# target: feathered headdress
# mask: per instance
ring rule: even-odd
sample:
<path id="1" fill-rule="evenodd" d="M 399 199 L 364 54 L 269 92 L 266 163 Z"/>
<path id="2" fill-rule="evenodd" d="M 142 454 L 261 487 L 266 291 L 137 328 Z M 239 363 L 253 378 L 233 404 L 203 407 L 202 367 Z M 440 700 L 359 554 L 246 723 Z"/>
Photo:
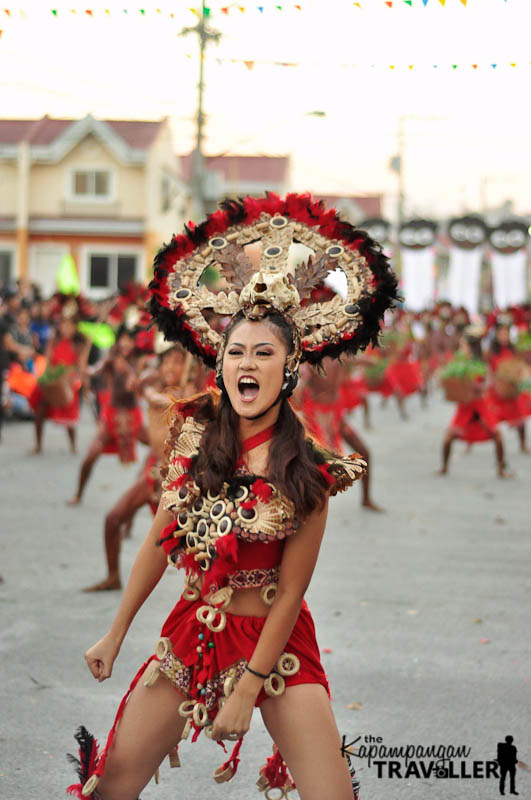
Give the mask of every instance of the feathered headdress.
<path id="1" fill-rule="evenodd" d="M 317 364 L 326 356 L 337 357 L 347 350 L 352 353 L 376 343 L 383 315 L 397 298 L 397 280 L 380 246 L 365 231 L 359 230 L 309 195 L 288 194 L 284 200 L 271 192 L 262 199 L 248 197 L 238 200 L 227 200 L 200 225 L 188 224 L 183 235 L 176 236 L 156 255 L 149 308 L 152 316 L 168 340 L 178 340 L 209 367 L 220 367 L 225 342 L 223 335 L 212 323 L 210 311 L 222 317 L 231 317 L 241 310 L 248 319 L 257 319 L 276 311 L 286 319 L 294 335 L 294 352 L 288 357 L 287 370 L 293 375 L 301 360 Z M 346 277 L 347 295 L 308 305 L 301 304 L 329 273 L 340 269 Z M 212 266 L 217 268 L 227 287 L 215 294 L 201 282 L 201 275 Z M 291 243 L 304 244 L 312 253 L 308 260 L 298 264 L 292 273 L 288 267 Z M 244 247 L 260 242 L 261 253 L 259 270 L 250 260 Z"/>

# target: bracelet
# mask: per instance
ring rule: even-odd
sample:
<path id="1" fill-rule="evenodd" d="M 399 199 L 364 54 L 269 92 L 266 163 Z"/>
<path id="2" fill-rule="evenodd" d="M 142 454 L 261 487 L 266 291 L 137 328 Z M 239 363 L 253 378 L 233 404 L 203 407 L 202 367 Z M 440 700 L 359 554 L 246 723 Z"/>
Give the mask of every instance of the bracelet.
<path id="1" fill-rule="evenodd" d="M 265 680 L 270 676 L 266 675 L 259 672 L 251 668 L 246 663 L 245 668 L 247 670 L 253 674 Z"/>

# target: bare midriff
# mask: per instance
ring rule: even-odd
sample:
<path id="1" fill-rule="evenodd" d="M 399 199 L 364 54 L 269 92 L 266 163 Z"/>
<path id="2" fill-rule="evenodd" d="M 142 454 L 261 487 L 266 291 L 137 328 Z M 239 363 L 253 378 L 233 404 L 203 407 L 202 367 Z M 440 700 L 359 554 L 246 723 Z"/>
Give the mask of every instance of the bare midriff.
<path id="1" fill-rule="evenodd" d="M 266 617 L 271 607 L 265 603 L 261 595 L 261 587 L 254 587 L 246 589 L 234 589 L 229 605 L 225 609 L 226 612 L 237 615 L 248 616 Z M 195 586 L 202 588 L 204 580 L 204 576 L 202 573 L 199 579 Z M 204 598 L 205 602 L 209 601 L 214 592 L 210 592 Z"/>

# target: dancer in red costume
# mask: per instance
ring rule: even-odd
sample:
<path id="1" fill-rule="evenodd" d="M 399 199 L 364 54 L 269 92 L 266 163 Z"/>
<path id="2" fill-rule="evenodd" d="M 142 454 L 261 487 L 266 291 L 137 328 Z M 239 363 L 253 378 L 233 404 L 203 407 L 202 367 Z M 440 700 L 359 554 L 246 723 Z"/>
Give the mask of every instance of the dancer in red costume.
<path id="1" fill-rule="evenodd" d="M 175 345 L 161 354 L 158 370 L 151 370 L 142 376 L 140 391 L 148 403 L 148 427 L 150 450 L 139 476 L 130 488 L 124 493 L 105 517 L 104 530 L 104 540 L 108 574 L 105 579 L 84 589 L 85 592 L 109 591 L 122 589 L 119 565 L 123 527 L 131 524 L 138 510 L 148 504 L 155 516 L 157 510 L 161 491 L 160 468 L 164 461 L 165 442 L 168 431 L 167 411 L 176 399 L 193 394 L 197 388 L 193 382 L 194 375 L 189 373 L 191 354 L 185 357 L 181 348 Z M 183 373 L 186 364 L 186 374 Z"/>
<path id="2" fill-rule="evenodd" d="M 302 800 L 347 800 L 356 794 L 330 704 L 330 690 L 320 659 L 313 620 L 304 597 L 311 579 L 325 527 L 329 496 L 347 488 L 364 473 L 364 461 L 355 454 L 343 458 L 308 441 L 288 399 L 296 385 L 300 360 L 319 362 L 324 357 L 355 351 L 377 340 L 382 314 L 396 300 L 397 281 L 380 249 L 370 238 L 307 196 L 290 195 L 284 200 L 270 194 L 263 200 L 228 201 L 206 222 L 175 239 L 156 256 L 151 311 L 167 339 L 178 339 L 216 370 L 216 382 L 222 393 L 180 403 L 168 440 L 169 459 L 163 471 L 163 494 L 153 525 L 137 557 L 120 607 L 109 632 L 85 654 L 92 675 L 101 682 L 109 677 L 129 625 L 171 561 L 186 570 L 185 591 L 164 624 L 155 651 L 140 668 L 120 705 L 106 744 L 101 752 L 86 729 L 79 730 L 81 782 L 68 788 L 72 795 L 110 800 L 135 800 L 169 752 L 172 765 L 179 766 L 177 744 L 191 730 L 194 742 L 201 732 L 224 748 L 223 738 L 236 742 L 231 755 L 213 772 L 216 782 L 230 780 L 237 770 L 242 744 L 256 706 L 277 746 L 261 773 L 260 788 L 292 789 L 291 771 Z M 339 267 L 348 277 L 349 293 L 343 304 L 322 304 L 320 322 L 314 325 L 299 304 L 323 275 Z M 295 235 L 315 251 L 319 268 L 304 263 L 288 278 L 289 245 Z M 197 286 L 202 273 L 214 261 L 222 271 L 230 290 L 213 294 Z M 232 318 L 220 337 L 200 312 L 205 306 Z M 261 268 L 257 273 L 243 250 L 247 242 L 259 240 L 262 244 Z"/>
<path id="3" fill-rule="evenodd" d="M 495 329 L 495 339 L 488 355 L 488 359 L 491 371 L 491 384 L 487 393 L 487 398 L 493 410 L 498 422 L 505 422 L 517 431 L 521 452 L 530 453 L 526 441 L 526 418 L 530 412 L 527 395 L 518 389 L 519 376 L 527 372 L 524 363 L 517 359 L 515 349 L 510 340 L 510 328 L 508 324 L 498 323 Z"/>
<path id="4" fill-rule="evenodd" d="M 490 441 L 494 442 L 496 455 L 498 477 L 503 478 L 512 477 L 512 473 L 508 472 L 505 460 L 503 439 L 497 425 L 497 419 L 488 400 L 486 399 L 482 380 L 478 379 L 470 388 L 470 396 L 465 402 L 458 402 L 457 408 L 444 438 L 442 454 L 442 467 L 437 474 L 442 475 L 447 474 L 452 445 L 454 441 L 460 439 L 471 445 L 479 442 Z M 475 338 L 463 336 L 461 341 L 460 350 L 466 357 L 480 359 L 481 355 L 479 340 Z"/>
<path id="5" fill-rule="evenodd" d="M 46 354 L 48 367 L 55 368 L 63 366 L 67 369 L 61 379 L 67 383 L 71 400 L 56 406 L 46 398 L 41 386 L 37 384 L 30 397 L 29 402 L 34 411 L 34 416 L 36 443 L 32 454 L 41 454 L 44 423 L 47 419 L 64 426 L 67 432 L 72 453 L 76 453 L 76 428 L 80 414 L 81 371 L 85 366 L 90 345 L 77 331 L 75 309 L 66 309 L 66 313 L 60 318 L 56 335 L 50 340 Z"/>
<path id="6" fill-rule="evenodd" d="M 136 440 L 148 445 L 148 435 L 143 423 L 142 414 L 136 390 L 137 384 L 138 354 L 135 349 L 135 334 L 124 327 L 118 334 L 115 344 L 108 355 L 102 362 L 86 370 L 89 376 L 103 375 L 105 379 L 107 389 L 100 395 L 103 399 L 97 433 L 90 444 L 80 469 L 77 491 L 68 505 L 76 505 L 81 502 L 86 485 L 95 463 L 103 453 L 119 454 L 122 463 L 129 463 L 136 460 Z"/>
<path id="7" fill-rule="evenodd" d="M 370 465 L 372 461 L 368 447 L 355 429 L 347 422 L 346 415 L 360 402 L 363 395 L 357 383 L 354 387 L 352 379 L 345 375 L 346 367 L 328 357 L 322 361 L 327 375 L 321 376 L 306 367 L 299 395 L 302 415 L 310 434 L 326 448 L 335 452 L 343 453 L 343 441 L 354 451 L 359 453 L 367 464 L 367 468 L 361 482 L 362 486 L 362 507 L 372 511 L 384 510 L 372 500 L 370 492 Z"/>

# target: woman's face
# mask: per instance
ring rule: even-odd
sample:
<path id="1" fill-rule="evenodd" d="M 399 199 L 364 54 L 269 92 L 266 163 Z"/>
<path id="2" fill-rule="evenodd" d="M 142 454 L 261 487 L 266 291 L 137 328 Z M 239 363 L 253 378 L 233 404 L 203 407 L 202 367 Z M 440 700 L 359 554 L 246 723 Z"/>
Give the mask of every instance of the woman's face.
<path id="1" fill-rule="evenodd" d="M 118 339 L 116 343 L 117 345 L 117 349 L 120 355 L 126 358 L 133 352 L 135 345 L 135 338 L 130 334 L 124 331 Z"/>
<path id="2" fill-rule="evenodd" d="M 182 352 L 176 349 L 173 349 L 163 355 L 160 366 L 160 373 L 165 386 L 177 386 L 180 382 L 183 370 L 184 360 L 184 356 Z"/>
<path id="3" fill-rule="evenodd" d="M 73 338 L 76 332 L 77 328 L 76 323 L 70 317 L 65 317 L 60 320 L 59 326 L 59 331 L 62 337 L 69 339 Z"/>
<path id="4" fill-rule="evenodd" d="M 504 326 L 500 326 L 496 331 L 496 339 L 500 345 L 505 346 L 509 344 L 510 338 L 509 331 L 508 327 Z"/>
<path id="5" fill-rule="evenodd" d="M 232 406 L 238 415 L 245 417 L 249 416 L 253 417 L 269 408 L 277 398 L 284 380 L 284 370 L 288 349 L 279 331 L 272 325 L 262 322 L 252 322 L 245 319 L 231 331 L 224 353 L 222 373 L 225 386 Z"/>

